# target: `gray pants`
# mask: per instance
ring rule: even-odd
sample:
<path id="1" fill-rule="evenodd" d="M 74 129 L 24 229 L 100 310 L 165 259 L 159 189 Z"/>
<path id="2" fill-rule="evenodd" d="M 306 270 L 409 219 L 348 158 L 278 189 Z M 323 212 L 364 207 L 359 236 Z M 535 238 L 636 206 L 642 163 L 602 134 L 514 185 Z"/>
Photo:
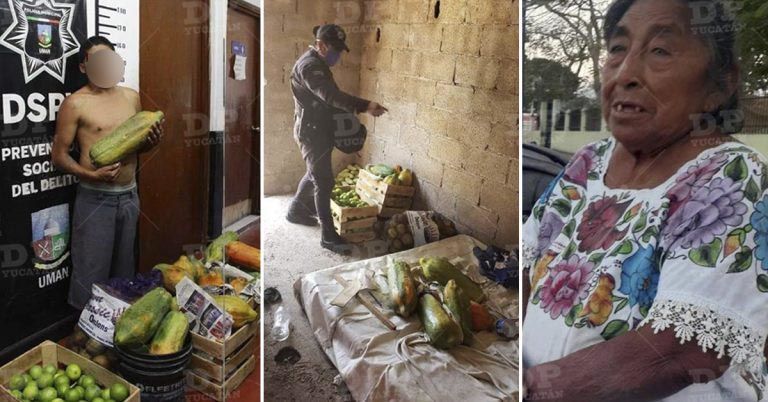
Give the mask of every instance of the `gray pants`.
<path id="1" fill-rule="evenodd" d="M 135 241 L 139 211 L 139 201 L 136 188 L 123 193 L 112 193 L 89 189 L 79 185 L 74 205 L 74 215 L 72 221 L 72 256 L 73 270 L 69 293 L 69 304 L 81 310 L 91 297 L 91 291 L 93 283 L 104 281 L 112 277 L 133 277 L 135 273 Z"/>

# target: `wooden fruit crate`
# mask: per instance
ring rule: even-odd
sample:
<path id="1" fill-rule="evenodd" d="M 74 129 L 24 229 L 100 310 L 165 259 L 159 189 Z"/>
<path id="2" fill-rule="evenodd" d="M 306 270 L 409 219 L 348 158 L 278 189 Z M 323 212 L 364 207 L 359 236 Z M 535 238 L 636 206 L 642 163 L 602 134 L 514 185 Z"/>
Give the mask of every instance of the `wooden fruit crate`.
<path id="1" fill-rule="evenodd" d="M 188 386 L 201 392 L 218 401 L 223 401 L 226 396 L 236 389 L 255 368 L 256 364 L 254 356 L 259 344 L 258 336 L 259 322 L 255 321 L 238 329 L 223 343 L 203 337 L 191 332 L 193 349 L 189 369 L 186 374 Z"/>
<path id="2" fill-rule="evenodd" d="M 331 208 L 336 232 L 346 240 L 352 243 L 358 243 L 373 240 L 376 236 L 374 228 L 379 210 L 377 206 L 372 206 L 356 208 L 342 207 L 331 200 Z"/>
<path id="3" fill-rule="evenodd" d="M 11 376 L 25 372 L 35 365 L 43 366 L 51 364 L 61 369 L 60 365 L 78 364 L 81 368 L 83 373 L 92 376 L 101 387 L 108 387 L 116 383 L 120 383 L 126 386 L 129 392 L 126 402 L 140 402 L 140 391 L 136 386 L 97 364 L 74 352 L 51 341 L 46 340 L 0 368 L 0 401 L 11 401 L 15 400 L 5 385 L 9 383 Z"/>
<path id="4" fill-rule="evenodd" d="M 390 217 L 395 214 L 403 212 L 409 209 L 412 204 L 415 188 L 411 186 L 407 186 L 388 184 L 377 176 L 365 170 L 361 170 L 357 183 L 356 191 L 362 200 L 379 208 L 378 215 L 382 217 Z"/>

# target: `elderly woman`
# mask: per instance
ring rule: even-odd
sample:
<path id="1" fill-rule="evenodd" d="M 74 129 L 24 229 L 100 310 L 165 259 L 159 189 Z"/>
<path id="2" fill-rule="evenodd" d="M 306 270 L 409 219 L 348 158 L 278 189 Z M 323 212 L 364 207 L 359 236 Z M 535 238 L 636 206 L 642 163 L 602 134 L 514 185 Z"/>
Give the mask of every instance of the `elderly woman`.
<path id="1" fill-rule="evenodd" d="M 728 136 L 738 130 L 738 70 L 734 42 L 734 22 L 719 1 L 649 0 L 615 0 L 606 14 L 604 34 L 608 52 L 603 66 L 602 109 L 613 136 L 581 148 L 538 201 L 523 229 L 522 259 L 528 286 L 523 332 L 526 396 L 531 400 L 588 401 L 752 401 L 764 398 L 766 375 L 763 353 L 768 325 L 768 167 L 762 155 Z"/>

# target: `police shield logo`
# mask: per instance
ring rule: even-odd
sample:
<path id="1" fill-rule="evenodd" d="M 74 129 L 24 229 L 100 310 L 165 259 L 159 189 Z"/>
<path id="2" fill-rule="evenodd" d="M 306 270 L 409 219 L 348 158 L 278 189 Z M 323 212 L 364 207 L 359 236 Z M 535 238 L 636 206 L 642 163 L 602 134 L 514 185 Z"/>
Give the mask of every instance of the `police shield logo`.
<path id="1" fill-rule="evenodd" d="M 66 59 L 79 51 L 80 46 L 72 31 L 72 24 L 74 16 L 75 4 L 59 3 L 53 0 L 7 0 L 13 21 L 0 37 L 0 44 L 18 54 L 21 59 L 26 83 L 45 72 L 57 79 L 63 83 L 66 75 Z"/>

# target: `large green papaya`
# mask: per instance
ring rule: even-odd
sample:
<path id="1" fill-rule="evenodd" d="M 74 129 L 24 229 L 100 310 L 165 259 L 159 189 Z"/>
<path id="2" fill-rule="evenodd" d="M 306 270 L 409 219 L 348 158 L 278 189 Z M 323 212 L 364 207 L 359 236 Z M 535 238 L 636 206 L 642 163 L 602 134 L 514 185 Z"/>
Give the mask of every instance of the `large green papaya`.
<path id="1" fill-rule="evenodd" d="M 112 131 L 110 134 L 96 142 L 89 150 L 89 155 L 94 166 L 100 167 L 112 164 L 118 162 L 127 156 L 139 150 L 145 143 L 151 132 L 152 126 L 164 118 L 164 113 L 160 111 L 155 112 L 145 111 L 141 111 L 134 115 Z"/>
<path id="2" fill-rule="evenodd" d="M 184 344 L 189 328 L 189 324 L 185 314 L 178 311 L 171 311 L 166 314 L 152 340 L 150 347 L 150 353 L 154 355 L 162 355 L 175 353 L 181 350 Z"/>
<path id="3" fill-rule="evenodd" d="M 485 299 L 485 295 L 479 285 L 474 282 L 446 259 L 444 258 L 421 258 L 420 263 L 424 277 L 429 281 L 433 281 L 437 282 L 441 285 L 445 286 L 449 280 L 455 280 L 457 284 L 471 300 L 477 303 L 481 303 Z"/>
<path id="4" fill-rule="evenodd" d="M 158 287 L 150 291 L 140 298 L 124 312 L 118 319 L 115 327 L 114 338 L 115 344 L 121 346 L 135 346 L 146 344 L 153 336 L 159 327 L 162 320 L 171 308 L 172 300 L 171 294 L 163 288 Z"/>
<path id="5" fill-rule="evenodd" d="M 236 232 L 228 231 L 223 233 L 218 237 L 210 243 L 206 250 L 206 262 L 220 261 L 219 262 L 223 261 L 225 253 L 225 246 L 230 242 L 238 240 L 239 236 Z"/>
<path id="6" fill-rule="evenodd" d="M 455 280 L 449 280 L 446 285 L 443 292 L 445 304 L 448 309 L 456 320 L 460 323 L 463 334 L 463 343 L 467 345 L 470 344 L 473 337 L 472 328 L 472 318 L 470 308 L 470 301 L 466 296 L 461 288 L 456 284 Z"/>
<path id="7" fill-rule="evenodd" d="M 390 294 L 395 312 L 402 317 L 409 317 L 413 312 L 418 304 L 417 287 L 416 283 L 407 264 L 401 261 L 396 261 L 388 267 L 387 276 Z"/>
<path id="8" fill-rule="evenodd" d="M 419 300 L 419 315 L 427 335 L 431 344 L 440 349 L 449 349 L 462 343 L 463 341 L 463 333 L 460 325 L 443 306 L 439 300 L 433 295 L 429 293 L 424 293 Z"/>

